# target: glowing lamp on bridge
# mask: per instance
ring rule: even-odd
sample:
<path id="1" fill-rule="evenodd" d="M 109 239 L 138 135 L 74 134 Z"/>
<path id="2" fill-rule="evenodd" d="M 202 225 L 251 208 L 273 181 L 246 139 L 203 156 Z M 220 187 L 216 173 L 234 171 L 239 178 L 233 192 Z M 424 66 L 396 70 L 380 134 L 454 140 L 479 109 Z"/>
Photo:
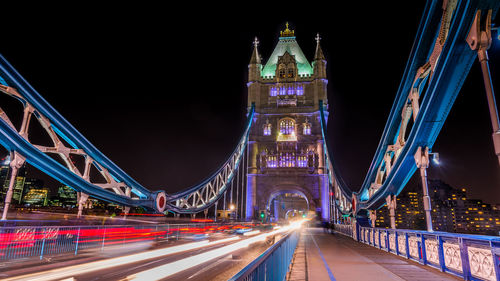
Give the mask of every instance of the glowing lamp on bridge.
<path id="1" fill-rule="evenodd" d="M 438 165 L 442 164 L 440 162 L 439 156 L 439 153 L 429 153 L 429 155 L 432 155 L 432 160 L 434 164 Z"/>
<path id="2" fill-rule="evenodd" d="M 229 207 L 230 211 L 234 211 L 235 209 L 235 205 L 233 204 L 232 203 Z"/>

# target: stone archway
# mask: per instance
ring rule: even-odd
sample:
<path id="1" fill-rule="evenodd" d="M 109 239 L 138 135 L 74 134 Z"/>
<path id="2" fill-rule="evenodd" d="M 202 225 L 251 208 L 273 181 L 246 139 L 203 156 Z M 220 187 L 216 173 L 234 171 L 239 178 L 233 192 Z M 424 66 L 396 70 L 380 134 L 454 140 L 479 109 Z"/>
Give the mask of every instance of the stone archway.
<path id="1" fill-rule="evenodd" d="M 289 210 L 293 210 L 298 211 L 299 209 L 306 212 L 310 210 L 312 204 L 309 197 L 302 191 L 296 188 L 291 189 L 288 188 L 284 189 L 279 189 L 272 192 L 267 196 L 266 209 L 272 221 L 278 221 L 281 219 L 286 219 Z"/>

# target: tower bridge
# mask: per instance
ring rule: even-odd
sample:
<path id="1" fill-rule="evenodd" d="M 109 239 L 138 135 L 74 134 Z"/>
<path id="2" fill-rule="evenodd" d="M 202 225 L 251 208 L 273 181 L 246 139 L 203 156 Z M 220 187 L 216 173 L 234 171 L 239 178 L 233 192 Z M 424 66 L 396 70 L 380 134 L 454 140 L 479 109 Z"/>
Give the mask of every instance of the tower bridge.
<path id="1" fill-rule="evenodd" d="M 122 267 L 123 273 L 103 275 L 131 279 L 191 278 L 206 270 L 200 267 L 211 261 L 226 262 L 221 258 L 237 251 L 249 259 L 245 266 L 231 268 L 235 274 L 231 280 L 282 280 L 298 274 L 313 280 L 355 280 L 384 276 L 382 280 L 401 280 L 402 275 L 376 259 L 381 256 L 392 264 L 405 258 L 416 273 L 453 280 L 456 276 L 469 280 L 500 280 L 499 237 L 435 232 L 432 225 L 430 199 L 427 184 L 427 169 L 433 153 L 432 149 L 474 60 L 478 58 L 481 63 L 493 129 L 492 139 L 496 155 L 500 157 L 500 131 L 487 54 L 491 41 L 491 22 L 496 16 L 500 2 L 493 0 L 429 0 L 426 4 L 413 47 L 378 147 L 361 187 L 348 186 L 339 173 L 326 131 L 329 114 L 327 64 L 318 33 L 315 38 L 316 46 L 312 61 L 308 61 L 301 49 L 294 30 L 286 23 L 270 56 L 266 59 L 259 53 L 259 40 L 255 38 L 248 68 L 247 95 L 247 121 L 242 135 L 233 152 L 216 171 L 199 184 L 176 193 L 148 189 L 131 177 L 96 148 L 45 100 L 4 57 L 0 55 L 0 93 L 23 105 L 21 124 L 15 124 L 5 110 L 0 109 L 0 144 L 9 151 L 9 186 L 4 203 L 2 219 L 7 221 L 17 174 L 24 164 L 28 163 L 78 192 L 78 217 L 82 216 L 86 201 L 91 197 L 123 206 L 125 217 L 132 207 L 142 207 L 154 213 L 203 214 L 234 213 L 232 223 L 180 225 L 171 224 L 132 228 L 39 227 L 7 228 L 0 230 L 0 259 L 39 256 L 61 252 L 77 255 L 83 249 L 107 249 L 119 239 L 123 245 L 151 239 L 159 243 L 132 255 L 71 267 L 41 272 L 9 271 L 8 280 L 28 280 L 33 277 L 49 280 L 73 277 L 95 278 L 99 269 Z M 417 169 L 421 177 L 423 210 L 426 216 L 427 231 L 399 230 L 394 226 L 397 197 Z M 304 226 L 302 220 L 282 225 L 270 224 L 290 217 L 290 212 L 303 214 L 331 226 L 325 229 L 347 237 L 332 236 Z M 31 122 L 38 122 L 52 143 L 43 145 L 32 141 Z M 377 210 L 385 206 L 389 209 L 391 229 L 375 228 Z M 171 245 L 173 240 L 206 238 L 209 232 L 242 235 Z M 241 249 L 263 241 L 272 245 L 259 253 Z M 141 272 L 132 272 L 128 263 L 140 263 Z M 314 269 L 301 272 L 301 258 Z M 371 266 L 365 264 L 368 251 L 373 258 Z M 354 254 L 347 249 L 360 249 Z"/>

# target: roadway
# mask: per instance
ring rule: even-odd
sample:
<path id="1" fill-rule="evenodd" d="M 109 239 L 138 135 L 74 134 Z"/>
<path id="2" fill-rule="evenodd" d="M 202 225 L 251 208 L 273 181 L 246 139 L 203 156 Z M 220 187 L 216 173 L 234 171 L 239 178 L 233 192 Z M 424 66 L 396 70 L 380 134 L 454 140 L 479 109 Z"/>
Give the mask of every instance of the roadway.
<path id="1" fill-rule="evenodd" d="M 108 248 L 104 251 L 97 249 L 89 249 L 75 257 L 70 254 L 56 256 L 53 260 L 36 261 L 36 259 L 25 259 L 0 266 L 0 280 L 76 280 L 80 281 L 89 280 L 226 280 L 235 274 L 266 250 L 273 243 L 279 239 L 286 229 L 277 229 L 264 232 L 246 233 L 251 235 L 219 233 L 212 234 L 207 238 L 196 238 L 173 241 L 133 243 L 124 248 L 122 245 Z"/>

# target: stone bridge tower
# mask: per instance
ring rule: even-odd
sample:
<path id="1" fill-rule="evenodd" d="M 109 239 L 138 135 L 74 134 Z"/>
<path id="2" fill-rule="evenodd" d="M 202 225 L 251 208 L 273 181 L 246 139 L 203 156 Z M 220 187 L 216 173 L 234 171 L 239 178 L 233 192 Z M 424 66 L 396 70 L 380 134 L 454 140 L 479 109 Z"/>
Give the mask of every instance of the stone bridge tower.
<path id="1" fill-rule="evenodd" d="M 299 194 L 307 200 L 310 211 L 321 211 L 322 220 L 329 220 L 328 178 L 324 168 L 323 141 L 321 130 L 319 107 L 320 100 L 327 106 L 327 92 L 326 61 L 320 45 L 320 37 L 316 36 L 317 45 L 312 65 L 306 58 L 298 44 L 293 30 L 290 30 L 287 23 L 285 30 L 281 32 L 277 45 L 264 66 L 258 50 L 258 41 L 256 37 L 249 65 L 248 84 L 248 107 L 254 102 L 256 111 L 249 141 L 248 172 L 246 202 L 246 219 L 256 218 L 259 211 L 268 210 L 273 199 L 278 194 L 286 193 Z"/>

